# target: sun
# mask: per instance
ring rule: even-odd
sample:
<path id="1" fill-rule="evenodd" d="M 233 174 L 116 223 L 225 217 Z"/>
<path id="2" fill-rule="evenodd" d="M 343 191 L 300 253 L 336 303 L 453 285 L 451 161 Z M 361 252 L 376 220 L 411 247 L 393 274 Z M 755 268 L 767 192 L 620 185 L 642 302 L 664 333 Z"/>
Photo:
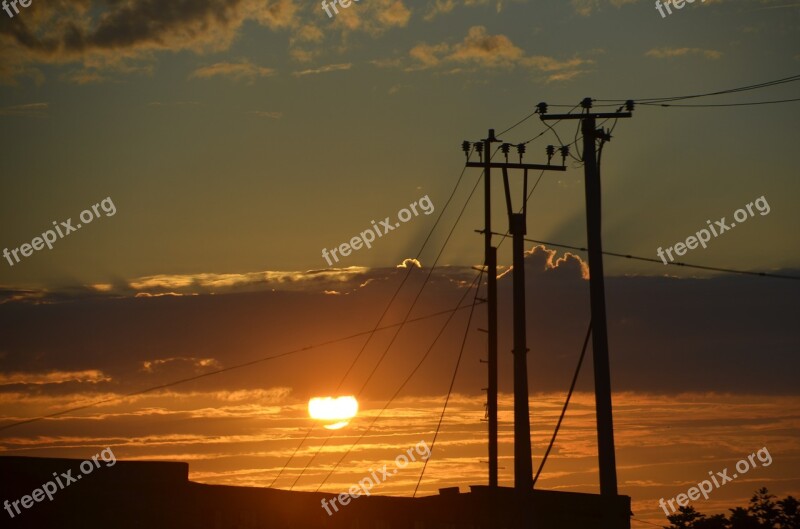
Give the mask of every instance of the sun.
<path id="1" fill-rule="evenodd" d="M 326 422 L 324 428 L 334 430 L 342 428 L 348 425 L 350 420 L 355 417 L 358 411 L 358 402 L 354 396 L 342 396 L 338 397 L 317 397 L 310 399 L 308 406 L 309 416 L 313 419 Z"/>

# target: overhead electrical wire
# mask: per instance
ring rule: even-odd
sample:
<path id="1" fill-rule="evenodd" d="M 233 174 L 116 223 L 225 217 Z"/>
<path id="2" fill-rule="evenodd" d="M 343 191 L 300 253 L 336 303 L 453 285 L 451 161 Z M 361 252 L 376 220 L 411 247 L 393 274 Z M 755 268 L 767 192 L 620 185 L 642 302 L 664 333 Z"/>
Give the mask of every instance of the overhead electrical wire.
<path id="1" fill-rule="evenodd" d="M 408 319 L 419 300 L 435 269 L 443 253 L 481 181 L 481 178 L 478 178 L 456 219 L 450 231 L 444 241 L 437 255 L 415 297 L 408 309 L 404 319 Z M 395 342 L 403 326 L 401 324 L 397 329 L 378 361 L 369 374 L 366 380 L 357 393 L 356 398 L 361 396 L 374 375 L 387 356 L 391 348 Z M 298 476 L 292 486 L 293 487 L 326 445 L 328 440 L 332 437 L 332 432 L 322 444 L 307 463 Z M 493 158 L 499 151 L 499 146 L 491 156 Z"/>
<path id="2" fill-rule="evenodd" d="M 418 262 L 422 253 L 460 186 L 466 171 L 466 165 L 462 170 L 450 195 L 445 203 L 417 253 L 415 258 Z M 385 307 L 375 326 L 376 329 L 386 316 L 397 297 L 413 271 L 414 267 L 409 265 L 406 273 Z M 335 392 L 339 391 L 354 367 L 363 354 L 374 335 L 374 330 L 362 345 L 359 351 L 340 380 Z M 312 425 L 270 485 L 270 488 L 283 473 L 316 426 L 316 423 Z M 290 490 L 296 485 L 299 479 L 305 472 L 333 435 L 334 431 L 331 431 L 318 449 L 304 467 L 291 485 Z"/>
<path id="3" fill-rule="evenodd" d="M 672 96 L 652 98 L 633 98 L 634 101 L 641 104 L 648 103 L 683 100 L 736 93 L 765 88 L 792 82 L 800 81 L 800 74 L 796 74 L 788 77 L 745 86 L 704 93 L 679 96 Z M 618 103 L 623 102 L 630 98 L 624 99 L 594 99 L 593 101 L 601 102 Z"/>
<path id="4" fill-rule="evenodd" d="M 542 471 L 555 442 L 558 433 L 564 418 L 570 401 L 575 388 L 582 364 L 585 357 L 589 340 L 591 333 L 592 325 L 590 321 L 576 368 L 561 413 L 557 422 L 551 439 L 541 461 L 537 471 L 534 476 L 532 484 L 535 485 Z"/>
<path id="5" fill-rule="evenodd" d="M 435 446 L 453 390 L 456 379 L 463 355 L 474 312 L 474 304 L 472 309 L 469 313 L 459 352 L 444 404 L 439 419 L 431 444 L 430 444 L 428 457 L 425 459 L 412 497 L 416 497 L 428 464 L 432 456 Z M 480 289 L 480 279 L 483 273 L 483 268 L 478 275 L 478 279 L 473 303 L 477 302 Z"/>
<path id="6" fill-rule="evenodd" d="M 750 106 L 754 106 L 770 104 L 776 104 L 790 102 L 796 102 L 800 101 L 800 98 L 795 98 L 791 99 L 787 99 L 766 101 L 739 103 L 717 104 L 673 104 L 653 102 L 652 103 L 646 102 L 638 103 L 643 105 L 663 107 L 694 108 L 730 107 Z"/>
<path id="7" fill-rule="evenodd" d="M 264 357 L 197 375 L 154 386 L 140 390 L 95 401 L 85 405 L 75 407 L 38 417 L 23 420 L 0 426 L 0 431 L 23 425 L 61 416 L 94 407 L 100 405 L 124 400 L 128 398 L 145 394 L 201 379 L 215 375 L 251 366 L 333 344 L 346 341 L 373 333 L 373 329 L 338 338 Z M 469 306 L 463 306 L 458 308 L 440 311 L 409 320 L 404 323 L 420 321 L 467 308 Z M 376 330 L 385 330 L 400 326 L 402 322 L 385 325 Z"/>
<path id="8" fill-rule="evenodd" d="M 448 318 L 418 363 L 395 391 L 383 408 L 375 415 L 367 427 L 356 440 L 339 459 L 318 486 L 316 490 L 318 492 L 324 484 L 337 469 L 344 460 L 372 428 L 377 420 L 396 398 L 424 363 L 443 334 L 452 319 L 455 312 L 453 311 Z M 469 287 L 459 301 L 459 305 L 465 300 L 469 292 L 476 284 L 482 272 L 478 272 Z"/>
<path id="9" fill-rule="evenodd" d="M 373 419 L 373 423 L 388 406 L 417 370 L 428 355 L 451 319 L 458 310 L 470 307 L 470 321 L 478 298 L 476 289 L 476 299 L 469 306 L 460 306 L 461 301 L 456 309 L 442 311 L 429 315 L 411 319 L 410 314 L 429 280 L 436 265 L 477 187 L 477 183 L 469 196 L 424 282 L 404 319 L 400 323 L 384 326 L 380 325 L 413 269 L 413 265 L 408 271 L 373 329 L 351 335 L 261 358 L 194 376 L 93 402 L 86 405 L 75 407 L 39 417 L 24 420 L 0 426 L 0 431 L 22 425 L 60 416 L 90 408 L 98 405 L 121 400 L 200 379 L 233 370 L 254 365 L 331 344 L 367 335 L 368 338 L 346 372 L 338 387 L 342 385 L 358 360 L 362 355 L 367 345 L 377 331 L 393 328 L 398 328 L 389 345 L 370 374 L 367 380 L 360 390 L 363 391 L 382 362 L 398 334 L 405 324 L 447 313 L 450 314 L 446 323 L 421 361 L 379 414 Z M 800 101 L 800 98 L 742 103 L 686 105 L 665 103 L 667 102 L 736 93 L 775 86 L 800 80 L 800 75 L 794 75 L 786 78 L 735 88 L 720 91 L 680 96 L 634 99 L 637 103 L 650 106 L 675 107 L 709 107 L 748 106 L 783 103 Z M 728 273 L 742 274 L 776 278 L 796 280 L 800 277 L 762 272 L 747 271 L 677 262 L 670 262 L 669 265 Z M 422 245 L 416 259 L 418 259 L 429 240 L 460 185 L 465 171 L 463 170 L 451 194 Z M 602 252 L 606 255 L 663 264 L 661 260 L 641 257 L 611 252 Z M 553 243 L 526 238 L 525 241 L 581 251 L 589 251 L 585 248 Z M 552 125 L 546 124 L 548 128 L 524 143 L 528 144 L 550 131 L 561 141 Z M 371 425 L 354 445 L 348 450 L 322 482 L 321 487 L 351 450 L 363 437 L 369 429 Z M 535 115 L 539 111 L 535 111 L 499 134 L 506 133 L 520 125 Z M 617 102 L 614 104 L 597 106 L 614 106 L 623 100 L 594 99 L 598 102 Z M 462 341 L 462 348 L 451 385 L 451 391 L 463 350 L 464 345 Z M 439 423 L 440 427 L 450 395 L 449 391 Z M 310 429 L 292 455 L 296 454 L 310 433 Z M 542 177 L 542 173 L 527 198 L 531 196 Z M 500 235 L 504 238 L 509 235 L 493 232 L 492 235 Z M 416 488 L 418 488 L 424 474 L 424 469 Z M 482 270 L 473 282 L 479 281 Z M 576 144 L 580 139 L 576 137 L 572 144 Z M 570 114 L 579 105 L 571 107 Z M 549 105 L 568 107 L 571 105 Z M 558 429 L 557 425 L 554 439 Z"/>
<path id="10" fill-rule="evenodd" d="M 679 262 L 668 262 L 667 265 L 721 272 L 726 273 L 748 275 L 780 279 L 796 280 L 800 280 L 800 276 L 792 276 L 767 272 L 760 272 L 694 264 Z M 544 245 L 585 252 L 588 252 L 588 248 L 545 241 L 525 237 L 525 241 Z M 649 258 L 606 251 L 602 251 L 603 255 L 655 263 L 664 264 L 662 260 L 653 258 Z M 507 233 L 491 232 L 495 235 L 503 237 L 508 237 Z"/>

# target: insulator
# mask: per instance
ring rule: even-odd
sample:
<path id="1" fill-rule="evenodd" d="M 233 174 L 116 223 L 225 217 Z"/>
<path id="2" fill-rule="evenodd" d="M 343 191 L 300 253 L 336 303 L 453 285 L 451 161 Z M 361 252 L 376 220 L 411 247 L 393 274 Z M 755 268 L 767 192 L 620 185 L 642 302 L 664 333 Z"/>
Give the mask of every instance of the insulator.
<path id="1" fill-rule="evenodd" d="M 500 147 L 501 151 L 504 155 L 506 162 L 508 161 L 508 155 L 510 151 L 511 144 L 507 143 L 502 143 Z"/>
<path id="2" fill-rule="evenodd" d="M 548 106 L 546 102 L 541 102 L 536 106 L 537 108 L 537 112 L 542 115 L 547 114 L 548 110 Z"/>
<path id="3" fill-rule="evenodd" d="M 552 145 L 548 145 L 546 148 L 546 152 L 549 160 L 555 153 L 555 147 Z"/>
<path id="4" fill-rule="evenodd" d="M 461 144 L 463 152 L 468 155 L 469 155 L 471 148 L 471 144 L 470 142 L 465 140 Z"/>
<path id="5" fill-rule="evenodd" d="M 564 164 L 566 159 L 569 155 L 569 146 L 561 146 L 559 149 L 562 159 L 562 165 Z"/>
<path id="6" fill-rule="evenodd" d="M 585 109 L 589 109 L 592 108 L 592 99 L 587 97 L 583 99 L 581 103 L 581 107 Z"/>
<path id="7" fill-rule="evenodd" d="M 523 143 L 521 143 L 516 146 L 519 157 L 520 163 L 522 163 L 523 155 L 525 154 L 526 150 L 526 145 Z"/>
<path id="8" fill-rule="evenodd" d="M 626 111 L 631 112 L 635 109 L 634 108 L 635 104 L 633 100 L 627 100 L 625 103 L 625 105 Z"/>

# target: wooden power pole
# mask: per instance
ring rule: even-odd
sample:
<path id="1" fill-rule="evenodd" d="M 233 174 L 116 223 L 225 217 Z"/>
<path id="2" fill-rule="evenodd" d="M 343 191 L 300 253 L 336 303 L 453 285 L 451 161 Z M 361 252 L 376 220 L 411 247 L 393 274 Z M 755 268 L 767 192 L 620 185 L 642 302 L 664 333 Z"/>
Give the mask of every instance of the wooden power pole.
<path id="1" fill-rule="evenodd" d="M 540 117 L 543 121 L 552 120 L 582 120 L 583 147 L 588 253 L 590 276 L 590 293 L 594 374 L 600 486 L 601 494 L 605 496 L 618 496 L 617 484 L 608 345 L 601 231 L 601 186 L 596 147 L 598 138 L 609 142 L 610 136 L 601 129 L 597 130 L 597 118 L 608 119 L 628 118 L 632 116 L 633 102 L 629 101 L 626 105 L 627 112 L 591 113 L 592 101 L 589 97 L 582 101 L 583 114 L 546 114 L 546 106 L 540 106 Z"/>
<path id="2" fill-rule="evenodd" d="M 483 168 L 484 172 L 485 206 L 485 260 L 488 276 L 488 328 L 489 334 L 488 363 L 487 409 L 489 424 L 489 486 L 496 487 L 498 483 L 497 416 L 497 324 L 496 247 L 492 247 L 491 212 L 491 168 L 501 168 L 505 175 L 508 169 L 538 170 L 564 171 L 566 167 L 521 163 L 525 149 L 524 143 L 517 146 L 520 163 L 504 163 L 492 162 L 491 144 L 501 142 L 495 136 L 494 129 L 490 129 L 486 139 L 475 144 L 476 150 L 482 153 L 482 160 L 478 162 L 467 162 L 467 167 Z M 532 490 L 532 470 L 526 356 L 524 310 L 524 278 L 515 271 L 518 264 L 515 259 L 514 287 L 515 291 L 514 389 L 514 418 L 515 488 L 524 491 Z M 520 245 L 524 234 L 524 218 L 516 220 L 508 212 L 512 230 L 518 224 L 521 231 L 519 237 Z M 464 142 L 463 148 L 469 158 L 470 142 Z M 507 155 L 509 144 L 503 144 L 503 150 Z M 521 301 L 517 292 L 519 286 L 522 292 Z M 523 267 L 519 262 L 520 274 Z"/>

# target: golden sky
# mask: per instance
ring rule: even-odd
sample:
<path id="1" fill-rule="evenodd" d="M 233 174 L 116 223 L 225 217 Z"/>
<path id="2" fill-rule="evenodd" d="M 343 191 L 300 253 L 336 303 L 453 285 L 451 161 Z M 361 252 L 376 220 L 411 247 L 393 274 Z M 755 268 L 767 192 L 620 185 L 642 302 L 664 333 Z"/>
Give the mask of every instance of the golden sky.
<path id="1" fill-rule="evenodd" d="M 486 482 L 484 404 L 485 305 L 478 305 L 468 326 L 476 266 L 483 261 L 481 171 L 465 168 L 460 142 L 481 140 L 493 127 L 507 143 L 529 142 L 525 162 L 544 162 L 547 144 L 580 143 L 575 120 L 547 129 L 533 112 L 540 100 L 565 113 L 587 96 L 605 111 L 630 98 L 638 101 L 633 117 L 618 122 L 602 156 L 604 249 L 649 258 L 761 197 L 770 206 L 683 259 L 699 265 L 800 276 L 796 102 L 748 106 L 674 107 L 641 104 L 645 99 L 722 91 L 797 75 L 799 5 L 778 0 L 697 1 L 664 18 L 646 0 L 360 0 L 330 19 L 316 0 L 35 1 L 12 17 L 0 10 L 0 360 L 0 454 L 78 457 L 111 445 L 119 459 L 188 460 L 192 480 L 268 487 L 312 424 L 306 409 L 309 398 L 357 394 L 360 414 L 340 431 L 315 428 L 274 486 L 288 488 L 329 434 L 330 440 L 297 482 L 297 490 L 314 490 L 334 462 L 396 393 L 396 397 L 323 488 L 341 490 L 422 440 L 431 442 L 465 332 L 467 340 L 447 414 L 420 492 Z M 775 461 L 732 482 L 695 506 L 709 513 L 742 503 L 761 485 L 780 495 L 800 495 L 798 281 L 719 273 L 607 256 L 605 269 L 620 492 L 631 496 L 637 518 L 664 523 L 657 499 L 671 496 L 766 446 Z M 567 390 L 589 319 L 585 253 L 527 242 L 529 368 L 535 467 Z M 586 246 L 583 169 L 570 157 L 566 172 L 543 174 L 528 204 L 528 237 L 578 247 Z M 538 487 L 597 492 L 590 358 L 555 448 Z M 510 243 L 500 248 L 501 482 L 511 482 Z M 678 103 L 724 105 L 796 98 L 796 81 Z M 325 254 L 384 220 L 389 229 L 371 244 L 328 261 Z M 420 469 L 417 462 L 380 485 L 381 494 L 411 494 Z M 500 184 L 494 180 L 494 229 L 505 232 L 507 219 Z M 99 402 L 103 404 L 3 430 L 14 422 Z M 425 198 L 431 208 L 391 227 L 400 212 Z M 76 228 L 45 247 L 46 231 Z"/>

